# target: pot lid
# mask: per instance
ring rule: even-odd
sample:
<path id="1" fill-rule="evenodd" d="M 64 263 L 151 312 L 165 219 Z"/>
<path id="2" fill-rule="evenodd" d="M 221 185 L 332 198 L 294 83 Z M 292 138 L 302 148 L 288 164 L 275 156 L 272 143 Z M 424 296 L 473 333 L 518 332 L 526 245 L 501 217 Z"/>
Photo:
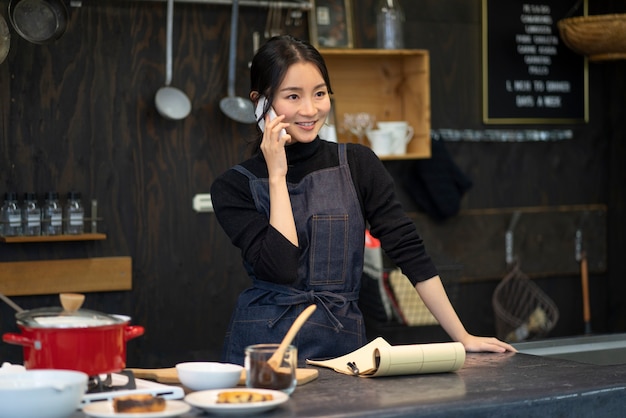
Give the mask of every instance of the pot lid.
<path id="1" fill-rule="evenodd" d="M 16 314 L 17 323 L 25 326 L 39 328 L 85 328 L 121 324 L 127 322 L 127 317 L 106 314 L 90 310 L 82 309 L 72 312 L 68 312 L 60 307 L 50 307 L 48 308 L 40 308 L 24 311 Z"/>

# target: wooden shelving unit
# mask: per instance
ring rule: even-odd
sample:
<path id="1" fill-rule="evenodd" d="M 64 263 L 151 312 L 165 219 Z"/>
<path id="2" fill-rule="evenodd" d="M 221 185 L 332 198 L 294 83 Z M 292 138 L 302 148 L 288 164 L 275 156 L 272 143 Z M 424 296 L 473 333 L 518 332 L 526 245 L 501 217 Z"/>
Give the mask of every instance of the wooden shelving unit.
<path id="1" fill-rule="evenodd" d="M 374 115 L 377 121 L 407 121 L 414 129 L 414 136 L 408 144 L 406 154 L 380 157 L 385 160 L 396 159 L 411 159 L 430 158 L 431 154 L 430 130 L 431 126 L 429 51 L 416 49 L 389 50 L 383 49 L 320 49 L 329 71 L 333 93 L 335 117 L 337 127 L 342 124 L 344 113 L 366 112 Z M 338 134 L 340 142 L 355 142 L 356 138 L 352 135 Z"/>

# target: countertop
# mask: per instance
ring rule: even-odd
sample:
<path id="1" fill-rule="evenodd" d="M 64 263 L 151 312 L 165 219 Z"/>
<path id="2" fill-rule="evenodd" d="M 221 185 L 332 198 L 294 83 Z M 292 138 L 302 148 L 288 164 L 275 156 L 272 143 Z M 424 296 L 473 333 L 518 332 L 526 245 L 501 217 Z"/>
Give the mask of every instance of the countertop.
<path id="1" fill-rule="evenodd" d="M 626 406 L 626 365 L 612 366 L 599 366 L 558 359 L 518 353 L 468 353 L 463 367 L 458 372 L 437 374 L 373 378 L 362 378 L 340 374 L 328 369 L 321 369 L 318 380 L 296 388 L 289 401 L 275 409 L 262 415 L 266 417 L 440 417 L 446 416 L 473 417 L 505 416 L 510 417 L 547 416 L 600 416 L 604 417 L 623 416 Z M 210 417 L 199 410 L 192 409 L 185 417 Z M 85 415 L 78 411 L 72 418 L 79 418 Z"/>

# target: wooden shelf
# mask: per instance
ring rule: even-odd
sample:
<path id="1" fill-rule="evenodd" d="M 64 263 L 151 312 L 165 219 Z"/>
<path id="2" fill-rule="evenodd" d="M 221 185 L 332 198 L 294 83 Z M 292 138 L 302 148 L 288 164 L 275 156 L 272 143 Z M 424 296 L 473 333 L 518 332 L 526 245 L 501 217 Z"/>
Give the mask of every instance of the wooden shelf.
<path id="1" fill-rule="evenodd" d="M 98 233 L 85 233 L 87 234 L 67 235 L 43 236 L 27 236 L 5 237 L 0 237 L 0 242 L 9 243 L 45 242 L 53 242 L 76 241 L 81 241 L 106 240 L 106 234 Z"/>
<path id="2" fill-rule="evenodd" d="M 55 294 L 66 292 L 75 292 L 79 293 L 130 290 L 132 289 L 132 262 L 131 257 L 111 257 L 76 259 L 0 262 L 0 291 L 8 296 Z"/>
<path id="3" fill-rule="evenodd" d="M 328 68 L 332 86 L 335 116 L 335 122 L 338 127 L 342 124 L 344 113 L 366 112 L 374 115 L 377 121 L 393 121 L 406 120 L 414 129 L 414 136 L 408 144 L 406 154 L 381 157 L 381 160 L 413 159 L 430 158 L 431 154 L 430 132 L 431 122 L 429 52 L 425 50 L 413 49 L 389 50 L 385 49 L 320 49 Z M 347 137 L 339 135 L 338 142 L 357 142 L 354 136 Z"/>

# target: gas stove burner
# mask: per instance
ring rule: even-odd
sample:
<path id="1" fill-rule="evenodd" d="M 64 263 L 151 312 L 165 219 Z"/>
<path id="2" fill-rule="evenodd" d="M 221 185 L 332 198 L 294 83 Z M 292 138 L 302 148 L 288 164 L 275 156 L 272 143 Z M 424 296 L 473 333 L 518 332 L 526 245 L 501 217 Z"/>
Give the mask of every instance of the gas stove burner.
<path id="1" fill-rule="evenodd" d="M 107 375 L 95 376 L 91 378 L 89 384 L 95 386 L 99 386 L 97 390 L 89 386 L 88 390 L 83 397 L 81 404 L 88 404 L 93 402 L 106 401 L 110 401 L 116 397 L 134 394 L 149 394 L 162 397 L 166 399 L 182 399 L 185 394 L 181 385 L 172 386 L 133 377 L 135 376 L 129 369 L 124 371 Z"/>
<path id="2" fill-rule="evenodd" d="M 125 390 L 132 390 L 136 389 L 136 383 L 134 375 L 131 370 L 123 370 L 116 374 L 126 377 L 126 382 L 122 384 L 113 384 L 112 374 L 98 375 L 89 377 L 87 393 L 98 393 Z"/>

